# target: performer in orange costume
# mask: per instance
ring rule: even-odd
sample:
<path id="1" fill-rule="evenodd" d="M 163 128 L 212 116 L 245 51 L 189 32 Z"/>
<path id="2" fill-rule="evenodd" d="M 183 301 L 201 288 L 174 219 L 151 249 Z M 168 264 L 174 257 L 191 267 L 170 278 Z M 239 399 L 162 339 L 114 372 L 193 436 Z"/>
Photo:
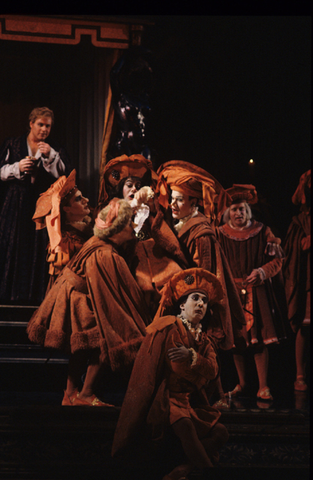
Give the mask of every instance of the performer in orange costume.
<path id="1" fill-rule="evenodd" d="M 223 217 L 225 224 L 219 227 L 219 239 L 233 274 L 244 308 L 246 319 L 245 338 L 248 345 L 254 348 L 254 358 L 258 374 L 259 386 L 257 397 L 261 400 L 271 401 L 272 397 L 267 383 L 268 361 L 268 352 L 267 345 L 278 342 L 286 336 L 285 324 L 286 320 L 286 304 L 282 276 L 283 252 L 280 246 L 281 240 L 275 237 L 269 227 L 253 219 L 249 204 L 257 203 L 257 193 L 253 185 L 233 185 L 233 187 L 227 190 L 232 199 L 232 204 L 225 212 Z M 234 359 L 239 378 L 239 382 L 235 389 L 229 393 L 233 396 L 242 394 L 246 387 L 245 366 L 244 356 L 239 352 L 235 350 Z"/>
<path id="2" fill-rule="evenodd" d="M 93 221 L 89 215 L 91 212 L 88 199 L 84 197 L 76 185 L 76 172 L 74 169 L 68 177 L 62 176 L 45 192 L 41 194 L 36 204 L 36 210 L 33 216 L 33 220 L 36 224 L 36 230 L 47 228 L 49 238 L 48 253 L 47 260 L 49 264 L 49 273 L 50 277 L 47 290 L 49 290 L 60 272 L 73 256 L 82 246 L 86 240 L 92 236 Z"/>
<path id="3" fill-rule="evenodd" d="M 99 206 L 105 206 L 112 197 L 124 198 L 133 206 L 136 237 L 131 245 L 127 245 L 125 257 L 137 282 L 144 292 L 146 300 L 150 308 L 152 317 L 155 313 L 161 297 L 160 293 L 164 285 L 175 273 L 188 266 L 187 262 L 182 252 L 178 241 L 165 221 L 155 193 L 155 188 L 158 178 L 152 167 L 152 162 L 139 154 L 129 156 L 125 155 L 110 160 L 104 168 L 99 197 Z"/>
<path id="4" fill-rule="evenodd" d="M 308 388 L 306 381 L 306 368 L 309 356 L 310 335 L 309 337 L 311 316 L 310 311 L 310 261 L 311 239 L 311 170 L 307 170 L 300 178 L 299 184 L 292 198 L 293 203 L 300 206 L 300 213 L 293 218 L 288 230 L 284 245 L 284 249 L 286 257 L 283 267 L 286 293 L 288 305 L 288 317 L 292 329 L 296 334 L 295 352 L 296 362 L 296 379 L 294 383 L 294 390 L 300 392 L 305 392 Z"/>
<path id="5" fill-rule="evenodd" d="M 121 454 L 126 448 L 140 449 L 137 442 L 145 443 L 152 439 L 156 442 L 164 437 L 168 429 L 172 429 L 181 442 L 187 462 L 177 467 L 169 474 L 165 475 L 164 480 L 185 478 L 188 473 L 197 467 L 207 478 L 211 478 L 213 465 L 218 461 L 218 451 L 228 439 L 228 431 L 219 421 L 220 411 L 210 406 L 206 393 L 208 385 L 218 374 L 219 370 L 216 354 L 216 346 L 214 340 L 202 331 L 202 323 L 211 321 L 210 307 L 223 300 L 223 289 L 216 276 L 205 270 L 198 268 L 185 270 L 175 275 L 164 288 L 160 305 L 160 315 L 147 328 L 147 334 L 138 353 L 119 418 L 114 438 L 112 451 L 113 455 Z M 163 311 L 172 309 L 172 314 L 163 317 Z"/>
<path id="6" fill-rule="evenodd" d="M 73 355 L 69 367 L 68 379 L 63 401 L 63 405 L 104 405 L 95 395 L 96 383 L 106 365 L 113 371 L 121 369 L 125 372 L 130 370 L 145 333 L 145 328 L 150 322 L 150 317 L 141 291 L 129 270 L 125 261 L 119 253 L 120 247 L 134 236 L 132 220 L 133 210 L 125 200 L 113 199 L 108 206 L 99 213 L 94 228 L 94 236 L 90 238 L 63 269 L 39 308 L 32 317 L 28 325 L 27 330 L 30 340 L 45 347 L 59 349 Z M 86 357 L 90 359 L 83 387 L 79 394 L 81 378 L 81 365 L 86 363 Z"/>

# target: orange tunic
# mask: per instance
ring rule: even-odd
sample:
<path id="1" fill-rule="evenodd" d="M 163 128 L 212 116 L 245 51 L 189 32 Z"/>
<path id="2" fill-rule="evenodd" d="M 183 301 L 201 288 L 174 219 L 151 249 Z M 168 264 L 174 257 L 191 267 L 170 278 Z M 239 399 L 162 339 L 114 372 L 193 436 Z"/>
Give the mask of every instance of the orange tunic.
<path id="1" fill-rule="evenodd" d="M 220 241 L 234 277 L 245 311 L 247 323 L 245 334 L 247 344 L 266 344 L 276 343 L 286 337 L 286 302 L 283 283 L 282 273 L 283 253 L 280 247 L 280 240 L 274 236 L 269 227 L 252 219 L 250 226 L 242 230 L 235 229 L 226 224 L 219 227 Z M 253 269 L 262 268 L 265 276 L 263 283 L 258 286 L 246 286 L 244 281 Z"/>
<path id="2" fill-rule="evenodd" d="M 78 350 L 86 349 L 101 348 L 102 357 L 110 366 L 114 370 L 132 363 L 145 334 L 145 328 L 150 322 L 150 317 L 141 290 L 131 274 L 125 261 L 118 253 L 113 245 L 105 242 L 96 237 L 91 237 L 62 271 L 51 289 L 47 294 L 39 309 L 35 311 L 28 325 L 27 330 L 30 340 L 46 347 L 59 349 L 73 353 Z"/>
<path id="3" fill-rule="evenodd" d="M 227 260 L 209 220 L 205 215 L 198 213 L 198 215 L 189 219 L 178 233 L 178 239 L 188 261 L 190 268 L 194 266 L 206 269 L 216 275 L 222 284 L 224 291 L 224 299 L 216 317 L 218 321 L 216 325 L 211 324 L 209 333 L 217 339 L 219 343 L 219 347 L 224 350 L 232 348 L 234 344 L 242 345 L 245 322 L 244 314 L 231 271 Z"/>
<path id="4" fill-rule="evenodd" d="M 210 406 L 205 391 L 211 381 L 215 379 L 219 370 L 214 345 L 205 333 L 197 343 L 183 325 L 180 319 L 174 316 L 166 316 L 154 321 L 147 329 L 148 334 L 144 340 L 136 358 L 114 436 L 112 451 L 113 455 L 148 435 L 153 440 L 157 440 L 163 437 L 166 427 L 183 417 L 189 417 L 193 422 L 200 438 L 206 435 L 218 421 L 221 412 Z M 174 347 L 178 342 L 189 348 L 193 348 L 197 353 L 197 360 L 193 366 L 189 360 L 182 362 L 171 362 L 167 356 L 168 349 Z"/>
<path id="5" fill-rule="evenodd" d="M 286 257 L 283 268 L 288 309 L 288 316 L 292 329 L 296 331 L 303 325 L 309 325 L 311 316 L 310 309 L 311 304 L 310 299 L 310 289 L 311 277 L 310 273 L 311 243 L 311 213 L 303 211 L 292 219 L 292 221 L 288 229 L 284 244 L 284 249 Z"/>

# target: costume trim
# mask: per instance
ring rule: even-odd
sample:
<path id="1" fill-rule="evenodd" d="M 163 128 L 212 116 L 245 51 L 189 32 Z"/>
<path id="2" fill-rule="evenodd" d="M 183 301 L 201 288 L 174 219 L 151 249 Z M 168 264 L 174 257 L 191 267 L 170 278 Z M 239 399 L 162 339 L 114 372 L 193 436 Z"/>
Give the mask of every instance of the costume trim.
<path id="1" fill-rule="evenodd" d="M 235 229 L 231 227 L 227 224 L 222 225 L 219 229 L 220 233 L 233 240 L 240 241 L 244 241 L 248 239 L 256 236 L 261 230 L 264 226 L 264 224 L 260 222 L 253 220 L 251 224 L 251 226 L 246 229 L 240 230 Z"/>

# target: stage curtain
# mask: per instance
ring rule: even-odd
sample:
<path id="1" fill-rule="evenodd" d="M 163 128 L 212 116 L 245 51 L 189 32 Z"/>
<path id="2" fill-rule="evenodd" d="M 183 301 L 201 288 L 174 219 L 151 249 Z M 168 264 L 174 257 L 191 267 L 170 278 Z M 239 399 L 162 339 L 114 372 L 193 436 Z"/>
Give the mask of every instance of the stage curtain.
<path id="1" fill-rule="evenodd" d="M 112 132 L 114 117 L 114 110 L 112 102 L 112 91 L 109 85 L 108 97 L 107 98 L 104 125 L 102 141 L 102 149 L 100 165 L 99 174 L 99 187 L 101 187 L 102 177 L 102 173 L 105 166 L 107 162 L 107 155 Z M 116 49 L 114 52 L 112 66 L 115 64 L 122 52 Z"/>
<path id="2" fill-rule="evenodd" d="M 89 71 L 84 81 L 81 82 L 80 93 L 80 103 L 79 116 L 80 114 L 78 160 L 79 170 L 79 183 L 82 190 L 89 199 L 92 206 L 96 206 L 98 201 L 98 191 L 100 179 L 100 173 L 105 165 L 107 150 L 111 134 L 114 115 L 112 104 L 112 98 L 110 86 L 110 72 L 120 53 L 118 49 L 96 49 L 94 62 L 90 66 L 93 71 Z"/>

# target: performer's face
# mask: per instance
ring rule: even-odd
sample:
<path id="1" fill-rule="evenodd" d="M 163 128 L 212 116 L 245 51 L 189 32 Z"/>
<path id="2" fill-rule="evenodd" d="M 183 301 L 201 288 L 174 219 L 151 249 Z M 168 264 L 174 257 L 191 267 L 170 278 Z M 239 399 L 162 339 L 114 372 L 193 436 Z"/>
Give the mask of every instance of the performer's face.
<path id="1" fill-rule="evenodd" d="M 131 202 L 133 199 L 136 192 L 140 190 L 141 186 L 141 181 L 137 179 L 135 181 L 133 178 L 129 177 L 125 182 L 123 188 L 123 197 L 126 201 Z"/>
<path id="2" fill-rule="evenodd" d="M 170 206 L 172 210 L 172 217 L 178 220 L 192 214 L 194 210 L 195 204 L 195 200 L 187 195 L 183 193 L 177 191 L 173 189 L 171 195 L 171 202 Z"/>
<path id="3" fill-rule="evenodd" d="M 187 298 L 187 299 L 184 303 L 180 305 L 181 312 L 185 318 L 193 324 L 199 323 L 204 317 L 206 313 L 208 304 L 208 297 L 204 294 L 200 292 L 192 292 Z"/>
<path id="4" fill-rule="evenodd" d="M 83 197 L 82 192 L 77 190 L 70 200 L 68 205 L 63 207 L 63 209 L 67 216 L 69 221 L 75 222 L 80 221 L 87 215 L 90 213 L 89 202 L 88 198 Z"/>
<path id="5" fill-rule="evenodd" d="M 49 136 L 51 129 L 52 124 L 52 120 L 51 117 L 46 116 L 48 117 L 37 118 L 34 122 L 30 122 L 30 133 L 33 138 L 33 140 L 39 142 L 39 141 L 43 141 Z"/>
<path id="6" fill-rule="evenodd" d="M 244 202 L 240 202 L 242 203 L 237 203 L 230 206 L 229 217 L 230 215 L 230 221 L 234 228 L 240 228 L 245 226 L 247 222 L 247 214 L 246 207 Z"/>

